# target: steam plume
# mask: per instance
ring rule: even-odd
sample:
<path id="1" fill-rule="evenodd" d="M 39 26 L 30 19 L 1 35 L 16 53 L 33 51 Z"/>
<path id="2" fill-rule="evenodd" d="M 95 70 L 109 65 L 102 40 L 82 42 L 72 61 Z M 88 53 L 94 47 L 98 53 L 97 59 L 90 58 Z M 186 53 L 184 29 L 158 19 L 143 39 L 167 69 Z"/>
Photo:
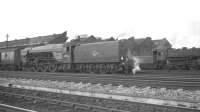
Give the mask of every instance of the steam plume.
<path id="1" fill-rule="evenodd" d="M 141 71 L 140 64 L 140 59 L 133 55 L 132 54 L 129 49 L 128 50 L 127 54 L 128 58 L 129 59 L 133 61 L 133 65 L 132 72 L 134 76 L 136 73 L 136 72 Z"/>
<path id="2" fill-rule="evenodd" d="M 139 58 L 138 58 L 134 56 L 132 56 L 133 62 L 133 66 L 134 68 L 132 70 L 133 75 L 137 74 L 135 73 L 142 70 L 141 69 L 139 65 L 140 65 L 140 61 Z"/>

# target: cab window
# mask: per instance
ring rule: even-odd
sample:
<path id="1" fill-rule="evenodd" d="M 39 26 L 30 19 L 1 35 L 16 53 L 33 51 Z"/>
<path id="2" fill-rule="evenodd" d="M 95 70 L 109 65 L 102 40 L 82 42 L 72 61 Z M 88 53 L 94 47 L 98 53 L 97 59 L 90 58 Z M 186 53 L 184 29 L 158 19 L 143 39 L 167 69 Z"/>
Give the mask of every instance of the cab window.
<path id="1" fill-rule="evenodd" d="M 70 51 L 70 47 L 67 47 L 66 50 L 66 52 L 69 52 Z"/>

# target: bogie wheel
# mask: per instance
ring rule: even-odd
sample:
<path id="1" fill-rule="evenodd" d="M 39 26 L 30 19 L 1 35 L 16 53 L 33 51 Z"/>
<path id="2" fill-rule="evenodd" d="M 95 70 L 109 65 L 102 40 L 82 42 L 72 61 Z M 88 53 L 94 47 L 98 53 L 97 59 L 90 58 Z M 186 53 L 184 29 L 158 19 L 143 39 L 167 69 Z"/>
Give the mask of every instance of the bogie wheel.
<path id="1" fill-rule="evenodd" d="M 100 68 L 100 73 L 106 73 L 106 65 L 102 64 Z"/>
<path id="2" fill-rule="evenodd" d="M 106 73 L 110 73 L 111 72 L 111 68 L 109 64 L 107 64 L 106 67 Z"/>
<path id="3" fill-rule="evenodd" d="M 98 73 L 98 64 L 95 65 L 94 63 L 93 67 L 93 71 L 94 73 Z"/>
<path id="4" fill-rule="evenodd" d="M 58 65 L 57 66 L 57 71 L 59 72 L 63 72 L 63 66 L 64 65 L 60 64 Z"/>
<path id="5" fill-rule="evenodd" d="M 111 73 L 115 73 L 115 65 L 113 63 L 111 66 Z"/>
<path id="6" fill-rule="evenodd" d="M 94 72 L 92 70 L 93 64 L 89 64 L 89 73 Z"/>
<path id="7" fill-rule="evenodd" d="M 39 70 L 38 67 L 34 66 L 36 67 L 31 67 L 31 71 L 36 72 L 40 71 Z"/>
<path id="8" fill-rule="evenodd" d="M 80 65 L 80 70 L 81 74 L 84 70 L 83 68 L 85 68 L 83 66 L 85 65 L 81 64 Z"/>
<path id="9" fill-rule="evenodd" d="M 57 68 L 57 65 L 56 64 L 52 64 L 48 66 L 49 71 L 52 72 L 56 72 Z"/>
<path id="10" fill-rule="evenodd" d="M 96 73 L 99 73 L 100 71 L 100 65 L 98 63 L 95 67 L 96 69 Z"/>
<path id="11" fill-rule="evenodd" d="M 89 66 L 90 65 L 86 64 L 86 73 L 89 73 Z"/>
<path id="12" fill-rule="evenodd" d="M 69 69 L 68 65 L 64 64 L 62 70 L 63 68 L 63 72 L 67 72 L 69 70 L 68 67 Z"/>
<path id="13" fill-rule="evenodd" d="M 46 65 L 41 65 L 40 67 L 40 71 L 43 72 L 47 72 L 48 70 L 48 66 Z"/>
<path id="14" fill-rule="evenodd" d="M 82 67 L 82 72 L 84 72 L 85 74 L 86 70 L 86 65 L 84 63 Z"/>
<path id="15" fill-rule="evenodd" d="M 92 64 L 91 67 L 91 72 L 94 73 L 95 73 L 96 70 L 95 65 L 96 64 Z"/>

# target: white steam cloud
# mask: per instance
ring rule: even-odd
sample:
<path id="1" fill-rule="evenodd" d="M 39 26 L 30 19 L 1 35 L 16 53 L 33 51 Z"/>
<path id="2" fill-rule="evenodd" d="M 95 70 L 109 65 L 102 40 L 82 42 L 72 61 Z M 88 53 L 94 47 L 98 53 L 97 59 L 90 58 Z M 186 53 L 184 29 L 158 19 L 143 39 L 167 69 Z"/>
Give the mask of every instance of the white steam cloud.
<path id="1" fill-rule="evenodd" d="M 136 72 L 141 71 L 140 64 L 141 60 L 140 62 L 140 59 L 135 56 L 131 54 L 130 50 L 128 49 L 127 55 L 129 59 L 133 61 L 133 65 L 132 72 L 134 76 L 136 73 Z"/>
<path id="2" fill-rule="evenodd" d="M 133 61 L 133 65 L 134 69 L 133 67 L 132 72 L 135 76 L 136 72 L 141 71 L 140 65 L 140 61 L 139 58 L 138 58 L 134 56 L 132 57 Z"/>

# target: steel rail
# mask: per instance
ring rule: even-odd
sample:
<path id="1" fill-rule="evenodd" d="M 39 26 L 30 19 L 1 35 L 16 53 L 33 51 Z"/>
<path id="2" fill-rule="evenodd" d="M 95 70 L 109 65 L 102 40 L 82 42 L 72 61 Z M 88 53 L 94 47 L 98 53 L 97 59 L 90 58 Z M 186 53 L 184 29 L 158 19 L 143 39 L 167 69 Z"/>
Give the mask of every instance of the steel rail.
<path id="1" fill-rule="evenodd" d="M 200 88 L 200 80 L 198 79 L 189 79 L 185 80 L 185 78 L 183 79 L 170 78 L 164 77 L 166 78 L 160 77 L 154 78 L 148 77 L 144 77 L 140 78 L 136 77 L 135 78 L 125 77 L 114 77 L 106 75 L 102 76 L 100 76 L 84 75 L 79 76 L 75 75 L 49 75 L 45 73 L 39 73 L 27 72 L 29 73 L 27 76 L 26 72 L 19 72 L 15 73 L 3 72 L 4 74 L 8 73 L 8 75 L 4 75 L 4 77 L 25 78 L 33 79 L 48 80 L 68 81 L 82 82 L 89 83 L 97 83 L 108 84 L 127 85 L 132 85 L 132 86 L 136 85 L 144 86 L 146 85 L 156 87 L 157 84 L 157 87 L 162 87 L 175 88 L 179 89 L 180 88 L 189 88 L 193 89 Z"/>
<path id="2" fill-rule="evenodd" d="M 10 109 L 15 110 L 19 110 L 21 112 L 38 112 L 33 110 L 32 110 L 19 107 L 13 106 L 6 104 L 0 103 L 0 107 L 4 107 L 9 109 L 10 111 Z"/>
<path id="3" fill-rule="evenodd" d="M 55 99 L 46 98 L 42 98 L 37 96 L 33 96 L 21 94 L 12 93 L 10 92 L 6 92 L 0 91 L 0 94 L 10 95 L 14 96 L 18 96 L 18 98 L 27 98 L 32 99 L 36 100 L 35 99 L 48 102 L 56 102 L 56 104 L 65 104 L 70 105 L 74 108 L 77 106 L 87 107 L 87 109 L 96 109 L 109 110 L 111 112 L 132 112 L 130 111 L 124 110 L 112 108 L 108 107 L 110 108 L 100 106 L 92 105 L 78 103 L 67 101 L 63 101 Z M 164 105 L 160 105 L 163 107 L 173 107 L 183 109 L 187 109 L 192 110 L 199 111 L 198 109 L 194 108 L 189 108 L 182 106 L 174 106 Z"/>
<path id="4" fill-rule="evenodd" d="M 143 77 L 137 76 L 129 78 L 131 77 L 120 77 L 104 76 L 96 76 L 98 77 L 92 76 L 84 76 L 80 75 L 82 76 L 70 75 L 52 75 L 54 76 L 47 74 L 49 73 L 45 74 L 41 74 L 33 73 L 35 74 L 30 77 L 37 77 L 38 74 L 40 77 L 44 77 L 48 76 L 46 77 L 62 78 L 73 78 L 77 77 L 82 79 L 87 78 L 85 79 L 90 78 L 90 79 L 92 78 L 96 78 L 104 80 L 116 79 L 120 81 L 120 80 L 129 81 L 134 81 L 138 80 L 143 81 L 152 81 L 167 82 L 172 83 L 170 82 L 186 83 L 196 84 L 200 84 L 200 78 L 184 78 L 168 77 Z M 25 73 L 23 74 L 11 74 L 14 75 L 26 75 L 24 76 L 28 77 Z M 190 81 L 190 80 L 194 80 L 195 81 Z M 140 79 L 141 78 L 143 79 Z M 183 80 L 185 81 L 182 81 Z"/>
<path id="5" fill-rule="evenodd" d="M 93 108 L 97 109 L 108 110 L 112 112 L 131 112 L 129 111 L 123 110 L 111 108 L 108 108 L 99 106 L 84 104 L 72 102 L 67 101 L 63 101 L 54 99 L 44 98 L 33 96 L 32 96 L 21 94 L 12 93 L 8 92 L 4 92 L 0 91 L 0 94 L 4 94 L 8 95 L 17 96 L 23 98 L 27 97 L 25 98 L 37 99 L 43 101 L 51 102 L 55 102 L 59 104 L 62 104 L 60 103 L 71 105 L 74 109 L 74 107 L 79 106 L 88 107 L 88 109 L 93 109 Z"/>

